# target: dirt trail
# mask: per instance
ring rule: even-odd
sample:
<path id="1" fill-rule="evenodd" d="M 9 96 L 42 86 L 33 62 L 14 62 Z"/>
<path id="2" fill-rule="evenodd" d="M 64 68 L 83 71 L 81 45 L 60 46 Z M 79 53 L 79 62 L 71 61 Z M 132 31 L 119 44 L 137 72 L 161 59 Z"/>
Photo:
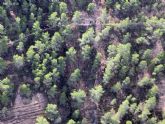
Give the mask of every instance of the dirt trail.
<path id="1" fill-rule="evenodd" d="M 100 112 L 99 111 L 99 107 L 93 102 L 92 101 L 90 98 L 87 98 L 85 101 L 83 109 L 84 117 L 88 118 L 89 124 L 99 124 L 99 120 L 98 116 Z M 102 41 L 97 42 L 99 43 L 94 43 L 94 48 L 95 48 L 97 52 L 101 54 L 101 58 L 100 63 L 101 65 L 99 69 L 96 73 L 95 85 L 97 85 L 102 82 L 102 77 L 106 63 L 106 57 L 105 52 Z M 102 25 L 100 19 L 101 10 L 103 9 L 102 6 L 98 5 L 98 3 L 94 0 L 94 1 L 96 4 L 97 5 L 94 13 L 92 16 L 93 20 L 94 18 L 95 23 L 95 27 L 96 35 L 97 35 L 101 32 L 102 28 Z"/>
<path id="2" fill-rule="evenodd" d="M 160 77 L 159 81 L 160 80 L 158 83 L 159 91 L 159 102 L 157 107 L 158 109 L 158 111 L 164 111 L 165 113 L 165 77 Z M 158 40 L 156 43 L 152 52 L 152 57 L 155 58 L 159 53 L 163 51 L 163 47 L 161 43 L 162 42 Z"/>
<path id="3" fill-rule="evenodd" d="M 97 82 L 101 80 L 102 79 L 99 79 L 103 72 L 106 64 L 106 56 L 102 41 L 98 41 L 100 42 L 94 44 L 95 49 L 96 47 L 97 52 L 101 54 L 101 58 L 100 63 L 101 61 L 100 65 L 101 64 L 100 68 L 97 73 L 96 75 L 96 79 L 95 83 L 97 84 L 101 82 Z M 95 1 L 97 0 L 94 1 L 96 4 L 97 5 L 93 16 L 94 16 L 95 22 L 95 27 L 96 35 L 99 35 L 100 31 L 101 33 L 102 27 L 102 26 L 100 18 L 101 12 L 103 8 L 102 6 L 98 5 L 99 4 Z"/>
<path id="4" fill-rule="evenodd" d="M 163 47 L 161 41 L 158 40 L 156 43 L 152 52 L 152 56 L 155 57 L 161 52 L 163 51 Z"/>
<path id="5" fill-rule="evenodd" d="M 165 113 L 165 77 L 161 77 L 160 80 L 159 85 L 158 83 L 159 91 L 159 102 L 157 107 L 158 109 L 158 111 L 164 111 Z"/>

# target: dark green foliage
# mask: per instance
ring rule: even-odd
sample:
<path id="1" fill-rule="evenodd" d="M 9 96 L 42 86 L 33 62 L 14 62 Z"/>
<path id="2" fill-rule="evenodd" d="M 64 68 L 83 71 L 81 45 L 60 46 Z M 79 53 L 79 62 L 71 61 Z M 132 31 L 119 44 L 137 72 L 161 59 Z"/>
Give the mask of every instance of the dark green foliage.
<path id="1" fill-rule="evenodd" d="M 67 101 L 67 97 L 65 92 L 62 92 L 60 96 L 60 105 L 65 105 L 66 101 Z"/>
<path id="2" fill-rule="evenodd" d="M 55 27 L 59 25 L 58 24 L 59 18 L 57 16 L 57 12 L 53 12 L 49 17 L 48 20 L 49 18 L 49 22 L 50 26 L 51 26 Z"/>
<path id="3" fill-rule="evenodd" d="M 73 120 L 71 119 L 66 123 L 69 124 L 75 124 L 77 123 Z"/>
<path id="4" fill-rule="evenodd" d="M 20 87 L 20 93 L 22 97 L 27 97 L 28 99 L 31 95 L 31 91 L 29 85 L 25 84 L 22 84 Z"/>
<path id="5" fill-rule="evenodd" d="M 0 74 L 4 74 L 3 73 L 5 70 L 7 65 L 6 64 L 4 60 L 2 60 L 4 59 L 0 57 Z"/>
<path id="6" fill-rule="evenodd" d="M 80 70 L 79 69 L 75 69 L 71 75 L 70 76 L 68 80 L 68 83 L 70 86 L 74 86 L 80 79 L 81 73 L 80 75 Z"/>
<path id="7" fill-rule="evenodd" d="M 15 65 L 18 69 L 23 67 L 24 65 L 24 58 L 22 54 L 22 56 L 16 55 L 15 56 L 14 54 L 13 59 Z"/>
<path id="8" fill-rule="evenodd" d="M 60 5 L 60 13 L 66 13 L 67 11 L 67 4 L 63 2 L 60 2 L 59 7 Z"/>
<path id="9" fill-rule="evenodd" d="M 83 8 L 89 3 L 92 1 L 90 0 L 75 0 L 77 4 L 78 7 L 82 9 Z"/>
<path id="10" fill-rule="evenodd" d="M 152 87 L 148 92 L 148 97 L 152 97 L 157 95 L 159 90 L 159 89 L 157 85 L 153 85 Z"/>
<path id="11" fill-rule="evenodd" d="M 100 64 L 101 57 L 101 53 L 97 53 L 95 57 L 95 59 L 92 66 L 92 70 L 98 69 Z"/>
<path id="12" fill-rule="evenodd" d="M 76 50 L 72 47 L 70 47 L 66 53 L 67 57 L 70 62 L 74 62 L 76 57 L 75 58 L 76 54 Z"/>
<path id="13" fill-rule="evenodd" d="M 1 33 L 0 40 L 0 55 L 1 55 L 6 52 L 7 52 L 7 47 L 8 39 L 6 35 L 5 37 L 6 32 L 5 34 L 4 26 L 0 24 L 0 35 Z"/>
<path id="14" fill-rule="evenodd" d="M 84 102 L 86 95 L 85 91 L 80 89 L 76 91 L 73 91 L 71 94 L 72 99 L 76 101 L 76 103 L 78 106 L 82 104 Z"/>
<path id="15" fill-rule="evenodd" d="M 48 90 L 47 94 L 49 99 L 50 99 L 54 98 L 57 93 L 57 87 L 58 86 L 54 85 Z"/>
<path id="16" fill-rule="evenodd" d="M 60 18 L 60 22 L 59 25 L 64 26 L 66 26 L 68 23 L 68 18 L 66 14 L 64 13 L 62 13 Z"/>
<path id="17" fill-rule="evenodd" d="M 121 16 L 126 17 L 130 15 L 130 14 L 133 15 L 137 13 L 140 8 L 140 0 L 129 0 L 131 1 L 123 0 L 106 0 L 106 3 L 107 7 L 113 7 L 120 15 Z"/>
<path id="18" fill-rule="evenodd" d="M 36 123 L 34 124 L 49 124 L 49 123 L 46 118 L 42 117 L 44 116 L 40 116 L 36 118 Z"/>
<path id="19" fill-rule="evenodd" d="M 33 23 L 33 29 L 32 27 L 33 32 L 37 38 L 38 37 L 39 37 L 42 30 L 41 30 L 40 26 L 40 22 L 39 21 L 35 21 L 34 25 Z"/>
<path id="20" fill-rule="evenodd" d="M 87 8 L 87 12 L 88 10 L 91 14 L 92 13 L 94 12 L 96 8 L 96 4 L 92 3 L 89 3 Z"/>
<path id="21" fill-rule="evenodd" d="M 143 60 L 139 63 L 139 70 L 141 71 L 147 69 L 147 62 Z"/>
<path id="22" fill-rule="evenodd" d="M 149 61 L 150 61 L 151 57 L 152 50 L 148 49 L 146 50 L 145 50 L 142 56 L 142 59 Z"/>
<path id="23" fill-rule="evenodd" d="M 46 87 L 49 88 L 50 88 L 53 83 L 52 73 L 47 73 L 44 77 L 44 78 L 43 82 Z"/>
<path id="24" fill-rule="evenodd" d="M 80 115 L 80 109 L 79 111 L 78 109 L 74 111 L 72 116 L 73 116 L 74 119 L 78 119 Z"/>
<path id="25" fill-rule="evenodd" d="M 60 50 L 62 46 L 61 46 L 63 42 L 63 40 L 59 32 L 55 32 L 51 40 L 51 48 L 55 51 L 59 51 Z"/>
<path id="26" fill-rule="evenodd" d="M 163 71 L 164 71 L 165 68 L 164 67 L 161 63 L 160 65 L 155 66 L 154 70 L 152 74 L 155 75 L 157 75 Z"/>
<path id="27" fill-rule="evenodd" d="M 150 79 L 150 78 L 145 76 L 138 82 L 138 86 L 142 87 L 148 85 L 152 85 L 154 83 L 154 79 Z"/>
<path id="28" fill-rule="evenodd" d="M 64 72 L 66 66 L 66 62 L 64 57 L 60 56 L 58 59 L 58 63 L 57 68 L 61 75 L 62 74 L 63 76 Z"/>
<path id="29" fill-rule="evenodd" d="M 131 57 L 130 54 L 131 45 L 129 43 L 127 44 L 119 44 L 117 47 L 113 45 L 111 45 L 108 47 L 109 59 L 107 63 L 107 66 L 105 70 L 103 78 L 103 82 L 108 83 L 110 79 L 111 80 L 114 77 L 117 72 L 118 74 L 118 71 L 117 71 L 120 67 L 121 64 L 122 66 L 122 68 L 120 70 L 120 76 L 123 77 L 125 76 L 129 69 L 128 66 L 130 62 Z"/>
<path id="30" fill-rule="evenodd" d="M 81 52 L 83 60 L 89 60 L 90 58 L 90 54 L 91 56 L 92 48 L 88 45 L 86 45 L 82 47 L 82 52 Z"/>
<path id="31" fill-rule="evenodd" d="M 117 82 L 116 85 L 115 83 L 111 89 L 112 91 L 117 93 L 118 92 L 120 91 L 122 87 L 120 82 Z"/>
<path id="32" fill-rule="evenodd" d="M 97 85 L 99 86 L 96 86 L 90 90 L 90 96 L 92 100 L 96 103 L 99 103 L 102 96 L 104 92 L 104 91 L 101 85 Z"/>
<path id="33" fill-rule="evenodd" d="M 134 65 L 138 64 L 139 60 L 139 54 L 136 54 L 136 53 L 132 55 L 132 64 Z"/>
<path id="34" fill-rule="evenodd" d="M 45 111 L 46 116 L 52 123 L 56 123 L 57 124 L 61 123 L 61 118 L 58 111 L 57 106 L 56 104 L 48 104 Z"/>
<path id="35" fill-rule="evenodd" d="M 77 11 L 75 11 L 72 19 L 73 23 L 76 24 L 81 23 L 81 12 Z"/>
<path id="36" fill-rule="evenodd" d="M 28 100 L 33 103 L 33 96 L 40 93 L 45 97 L 41 102 L 48 103 L 43 114 L 36 119 L 36 124 L 102 124 L 164 124 L 164 117 L 163 112 L 156 112 L 163 108 L 162 102 L 164 97 L 163 88 L 165 69 L 165 54 L 164 50 L 165 46 L 165 24 L 164 13 L 165 3 L 160 0 L 73 0 L 23 0 L 1 0 L 0 3 L 0 120 L 4 118 L 10 118 L 7 114 L 12 115 L 12 108 L 15 112 L 15 99 L 19 94 L 23 100 Z M 29 113 L 28 116 L 33 117 L 33 113 L 30 113 L 31 105 L 28 109 Z M 27 110 L 21 112 L 20 121 L 22 116 Z M 31 107 L 35 110 L 35 105 Z"/>
<path id="37" fill-rule="evenodd" d="M 115 124 L 119 124 L 119 122 L 114 116 L 115 112 L 113 110 L 110 112 L 108 112 L 104 114 L 101 118 L 101 124 L 111 124 L 111 123 Z"/>
<path id="38" fill-rule="evenodd" d="M 5 78 L 1 80 L 0 81 L 0 102 L 2 106 L 6 106 L 7 107 L 9 105 L 11 98 L 13 94 L 12 93 L 14 88 L 13 85 L 9 79 L 10 78 L 5 77 L 7 78 Z"/>
<path id="39" fill-rule="evenodd" d="M 84 34 L 83 32 L 82 38 L 80 40 L 80 46 L 89 45 L 93 43 L 94 41 L 94 35 L 95 37 L 94 33 L 94 29 L 93 28 L 89 28 Z"/>

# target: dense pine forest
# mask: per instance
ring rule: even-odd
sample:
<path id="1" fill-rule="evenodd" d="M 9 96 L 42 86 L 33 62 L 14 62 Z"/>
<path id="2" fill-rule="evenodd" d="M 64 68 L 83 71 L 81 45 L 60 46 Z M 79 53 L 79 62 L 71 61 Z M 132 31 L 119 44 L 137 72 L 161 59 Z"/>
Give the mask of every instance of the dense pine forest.
<path id="1" fill-rule="evenodd" d="M 165 124 L 165 0 L 0 0 L 0 124 Z"/>

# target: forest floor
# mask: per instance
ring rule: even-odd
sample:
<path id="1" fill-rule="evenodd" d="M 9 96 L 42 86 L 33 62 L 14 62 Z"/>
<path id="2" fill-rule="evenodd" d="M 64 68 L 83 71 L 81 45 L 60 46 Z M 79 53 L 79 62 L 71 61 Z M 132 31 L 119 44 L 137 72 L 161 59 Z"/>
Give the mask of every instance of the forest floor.
<path id="1" fill-rule="evenodd" d="M 18 92 L 15 100 L 14 105 L 9 112 L 10 118 L 8 115 L 7 119 L 6 119 L 2 122 L 0 122 L 0 124 L 34 124 L 35 122 L 36 117 L 44 113 L 44 110 L 46 105 L 46 101 L 47 101 L 44 96 L 43 94 L 38 93 L 31 98 L 31 100 L 27 99 L 23 99 L 19 94 Z"/>
<path id="2" fill-rule="evenodd" d="M 11 118 L 6 121 L 2 122 L 0 122 L 0 124 L 34 124 L 35 122 L 35 118 L 39 115 L 41 115 L 44 111 L 45 106 L 47 101 L 44 96 L 43 94 L 39 94 L 39 93 L 33 96 L 31 101 L 29 103 L 25 104 L 25 100 L 22 99 L 18 91 L 16 94 L 16 96 L 14 104 L 12 108 L 11 107 L 11 112 L 13 113 Z M 87 97 L 83 107 L 82 110 L 83 114 L 84 112 L 84 117 L 88 118 L 90 121 L 93 117 L 93 119 L 91 122 L 94 124 L 98 124 L 98 117 L 101 112 L 99 107 L 103 106 L 104 105 L 98 106 L 94 104 L 89 97 Z M 103 73 L 105 68 L 106 62 L 106 55 L 105 48 L 104 44 L 100 42 L 96 45 L 95 46 L 97 52 L 101 54 L 101 64 L 100 68 L 97 73 L 96 78 L 94 85 L 101 83 Z M 161 77 L 160 80 L 160 82 L 158 82 L 159 92 L 159 100 L 158 109 L 161 110 L 165 111 L 165 77 Z M 101 23 L 99 18 L 101 13 L 102 7 L 103 6 L 98 5 L 97 6 L 96 10 L 92 16 L 94 19 L 96 26 L 95 24 L 96 35 L 97 33 L 98 35 L 102 28 Z M 155 57 L 159 52 L 163 50 L 162 45 L 160 41 L 157 41 L 153 50 L 153 57 Z M 112 98 L 107 96 L 102 99 L 102 100 L 104 104 L 107 104 L 111 102 Z M 81 83 L 79 84 L 84 84 L 83 86 L 80 85 L 80 89 L 82 87 L 82 89 L 86 86 L 83 80 L 79 82 Z M 116 19 L 111 16 L 112 17 L 111 19 L 112 21 L 116 21 Z M 10 62 L 8 59 L 8 63 L 11 64 Z M 17 78 L 19 78 L 18 75 Z M 116 41 L 118 40 L 113 40 Z M 115 41 L 114 44 L 116 43 Z M 12 73 L 14 72 L 13 70 Z"/>
<path id="3" fill-rule="evenodd" d="M 161 76 L 160 75 L 158 84 L 159 92 L 159 102 L 157 106 L 158 111 L 164 111 L 165 113 L 165 77 Z M 157 56 L 159 53 L 163 51 L 163 47 L 161 43 L 162 42 L 158 40 L 156 43 L 152 53 L 153 57 L 153 58 Z"/>
<path id="4" fill-rule="evenodd" d="M 165 77 L 161 77 L 160 80 L 159 85 L 158 83 L 159 91 L 159 102 L 157 107 L 158 111 L 162 111 L 165 112 Z"/>

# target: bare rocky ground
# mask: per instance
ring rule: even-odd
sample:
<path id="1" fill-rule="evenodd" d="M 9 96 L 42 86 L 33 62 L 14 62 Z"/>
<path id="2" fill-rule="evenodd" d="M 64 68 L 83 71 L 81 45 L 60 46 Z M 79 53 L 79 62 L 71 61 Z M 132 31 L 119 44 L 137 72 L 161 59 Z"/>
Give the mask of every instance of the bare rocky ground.
<path id="1" fill-rule="evenodd" d="M 14 105 L 9 111 L 10 116 L 9 116 L 5 119 L 4 119 L 3 123 L 1 120 L 0 124 L 35 124 L 35 121 L 36 117 L 43 114 L 47 101 L 44 96 L 43 94 L 39 93 L 38 93 L 34 95 L 33 96 L 31 100 L 23 99 L 19 94 L 19 92 L 16 97 Z"/>

